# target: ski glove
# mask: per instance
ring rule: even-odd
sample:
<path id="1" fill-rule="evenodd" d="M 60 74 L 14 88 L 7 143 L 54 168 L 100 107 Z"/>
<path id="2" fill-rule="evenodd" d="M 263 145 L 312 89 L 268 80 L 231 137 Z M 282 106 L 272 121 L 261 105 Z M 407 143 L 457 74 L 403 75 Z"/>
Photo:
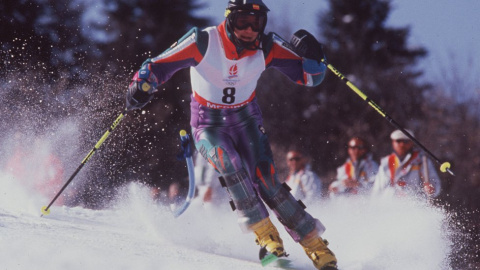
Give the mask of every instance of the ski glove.
<path id="1" fill-rule="evenodd" d="M 148 102 L 152 100 L 157 87 L 158 87 L 158 80 L 154 74 L 151 70 L 149 64 L 146 64 L 135 74 L 129 87 L 127 91 L 126 102 L 126 107 L 128 111 L 141 108 L 145 106 Z"/>
<path id="2" fill-rule="evenodd" d="M 318 61 L 320 63 L 324 58 L 325 60 L 325 55 L 323 51 L 323 45 L 319 42 L 317 40 L 314 36 L 307 31 L 302 29 L 295 32 L 292 37 L 291 42 L 290 42 L 294 49 L 293 49 L 295 53 L 302 57 Z"/>
<path id="3" fill-rule="evenodd" d="M 323 45 L 317 41 L 315 37 L 311 34 L 305 30 L 297 30 L 293 35 L 290 43 L 293 48 L 293 51 L 303 58 L 303 67 L 305 74 L 305 86 L 316 86 L 320 84 L 323 80 L 325 76 L 326 66 L 322 61 L 325 57 L 323 50 Z"/>

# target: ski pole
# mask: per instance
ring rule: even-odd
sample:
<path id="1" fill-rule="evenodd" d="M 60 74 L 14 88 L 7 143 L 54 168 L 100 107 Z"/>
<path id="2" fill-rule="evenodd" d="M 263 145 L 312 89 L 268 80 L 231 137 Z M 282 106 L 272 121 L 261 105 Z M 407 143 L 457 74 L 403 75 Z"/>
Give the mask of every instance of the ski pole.
<path id="1" fill-rule="evenodd" d="M 322 59 L 322 62 L 327 65 L 328 68 L 338 77 L 345 82 L 347 86 L 363 99 L 391 124 L 396 128 L 400 130 L 408 137 L 418 146 L 433 159 L 436 163 L 440 165 L 440 171 L 444 173 L 447 172 L 454 176 L 454 173 L 450 170 L 451 164 L 448 162 L 442 162 L 432 153 L 415 138 L 408 132 L 402 127 L 393 119 L 381 108 L 374 102 L 369 98 L 357 87 L 335 68 L 324 59 Z"/>
<path id="2" fill-rule="evenodd" d="M 194 166 L 192 158 L 192 152 L 190 144 L 190 138 L 185 130 L 181 130 L 180 135 L 182 151 L 178 156 L 178 158 L 185 158 L 187 165 L 188 172 L 189 178 L 189 187 L 187 196 L 185 200 L 181 206 L 177 208 L 171 203 L 171 209 L 175 218 L 179 217 L 189 206 L 192 199 L 193 199 L 195 191 L 195 181 Z"/>
<path id="3" fill-rule="evenodd" d="M 50 208 L 52 205 L 61 194 L 66 188 L 78 173 L 89 160 L 92 157 L 96 150 L 98 150 L 103 143 L 124 117 L 128 111 L 126 108 L 115 120 L 110 127 L 103 135 L 93 148 L 87 155 L 84 159 L 60 190 L 51 201 L 47 206 L 43 206 L 41 210 L 42 214 L 41 217 L 50 213 Z"/>

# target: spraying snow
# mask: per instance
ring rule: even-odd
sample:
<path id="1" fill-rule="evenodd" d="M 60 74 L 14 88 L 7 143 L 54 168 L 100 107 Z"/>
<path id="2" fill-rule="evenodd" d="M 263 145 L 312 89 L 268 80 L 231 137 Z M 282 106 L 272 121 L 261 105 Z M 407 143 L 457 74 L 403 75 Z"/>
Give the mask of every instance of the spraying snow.
<path id="1" fill-rule="evenodd" d="M 236 215 L 229 209 L 228 202 L 220 206 L 205 205 L 195 200 L 183 215 L 175 219 L 167 207 L 156 204 L 151 197 L 149 188 L 141 184 L 133 183 L 126 185 L 110 208 L 102 210 L 91 210 L 78 207 L 52 206 L 50 215 L 40 218 L 40 208 L 48 203 L 50 198 L 26 188 L 8 173 L 0 173 L 0 246 L 3 269 L 193 269 L 261 269 L 253 234 L 243 234 L 236 224 Z M 320 219 L 327 227 L 324 237 L 329 240 L 331 249 L 336 253 L 340 269 L 357 270 L 363 269 L 374 270 L 416 269 L 421 270 L 449 269 L 447 260 L 451 243 L 445 213 L 439 209 L 411 199 L 398 199 L 386 194 L 382 196 L 343 198 L 325 200 L 307 208 L 311 214 Z M 314 269 L 299 245 L 293 242 L 277 221 L 273 219 L 284 239 L 286 249 L 295 269 Z M 273 265 L 265 269 L 274 269 Z"/>

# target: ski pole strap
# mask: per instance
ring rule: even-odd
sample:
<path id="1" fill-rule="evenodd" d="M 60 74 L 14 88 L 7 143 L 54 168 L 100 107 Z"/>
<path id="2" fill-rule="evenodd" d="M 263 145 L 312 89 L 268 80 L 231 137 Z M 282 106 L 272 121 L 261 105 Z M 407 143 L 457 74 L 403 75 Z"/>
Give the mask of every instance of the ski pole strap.
<path id="1" fill-rule="evenodd" d="M 415 138 L 386 113 L 385 111 L 366 95 L 356 86 L 351 82 L 341 73 L 324 59 L 320 60 L 339 78 L 346 83 L 346 85 L 364 100 L 372 107 L 382 116 L 390 123 L 396 128 L 400 130 L 408 137 L 427 154 L 438 164 L 440 165 L 440 171 L 444 173 L 449 172 L 453 176 L 455 175 L 450 169 L 451 166 L 449 162 L 443 162 L 443 163 Z"/>

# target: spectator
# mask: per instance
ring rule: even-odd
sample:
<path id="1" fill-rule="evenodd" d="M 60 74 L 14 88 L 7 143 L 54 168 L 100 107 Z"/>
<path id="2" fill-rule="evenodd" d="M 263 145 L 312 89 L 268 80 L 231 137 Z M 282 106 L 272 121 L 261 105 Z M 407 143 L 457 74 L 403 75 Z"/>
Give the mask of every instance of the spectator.
<path id="1" fill-rule="evenodd" d="M 222 188 L 219 179 L 218 179 L 220 175 L 211 164 L 208 163 L 201 155 L 197 153 L 195 160 L 195 177 L 198 189 L 198 195 L 203 203 L 211 203 L 215 204 L 223 201 L 228 203 L 228 192 Z"/>
<path id="2" fill-rule="evenodd" d="M 321 197 L 322 183 L 318 175 L 313 172 L 310 167 L 310 164 L 308 164 L 308 160 L 303 153 L 297 150 L 292 150 L 287 153 L 287 162 L 289 169 L 289 174 L 285 182 L 286 182 L 291 189 L 291 192 L 295 198 L 306 201 L 313 201 Z"/>
<path id="3" fill-rule="evenodd" d="M 171 205 L 179 205 L 186 199 L 182 195 L 181 187 L 179 182 L 172 182 L 169 187 L 168 194 L 168 200 Z"/>
<path id="4" fill-rule="evenodd" d="M 16 133 L 14 136 L 14 151 L 10 159 L 7 161 L 5 171 L 9 173 L 26 188 L 31 190 L 48 198 L 53 198 L 63 185 L 64 169 L 61 161 L 54 152 L 49 141 L 45 140 L 41 137 L 37 137 L 32 144 L 24 134 Z M 65 205 L 65 198 L 73 196 L 71 189 L 55 201 L 55 205 Z"/>
<path id="5" fill-rule="evenodd" d="M 329 192 L 331 195 L 344 194 L 352 194 L 365 193 L 370 190 L 375 180 L 375 176 L 378 170 L 378 163 L 373 160 L 369 147 L 365 140 L 359 137 L 352 137 L 348 143 L 348 153 L 349 157 L 343 165 L 337 168 L 337 174 L 336 179 L 329 187 Z"/>
<path id="6" fill-rule="evenodd" d="M 402 196 L 408 194 L 414 195 L 423 194 L 429 197 L 435 197 L 439 195 L 441 189 L 440 180 L 432 162 L 426 157 L 424 153 L 420 152 L 415 148 L 412 140 L 400 130 L 395 130 L 390 137 L 392 141 L 393 153 L 381 159 L 380 168 L 375 180 L 373 188 L 375 192 L 385 189 L 389 187 L 394 189 L 396 194 Z M 414 136 L 413 132 L 406 130 L 410 135 Z"/>

